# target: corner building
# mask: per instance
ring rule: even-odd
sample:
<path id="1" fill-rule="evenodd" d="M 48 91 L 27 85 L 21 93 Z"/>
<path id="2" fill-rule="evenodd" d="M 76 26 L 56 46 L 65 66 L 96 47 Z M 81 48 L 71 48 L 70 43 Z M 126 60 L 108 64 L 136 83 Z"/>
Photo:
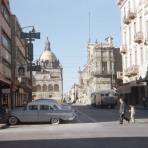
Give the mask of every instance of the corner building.
<path id="1" fill-rule="evenodd" d="M 11 44 L 11 34 L 10 19 L 11 11 L 10 13 L 9 1 L 7 0 L 0 0 L 0 107 L 3 104 L 8 104 L 9 108 L 11 105 L 11 79 L 12 81 L 11 72 L 11 51 L 12 53 Z"/>
<path id="2" fill-rule="evenodd" d="M 147 76 L 148 68 L 148 17 L 148 0 L 118 0 L 117 2 L 121 11 L 121 43 L 120 52 L 122 53 L 123 81 L 124 85 L 120 88 L 120 92 L 124 94 L 127 99 L 128 102 L 133 104 L 137 104 L 141 102 L 142 102 L 142 98 L 143 96 L 148 97 L 148 91 L 146 82 L 148 82 L 148 74 Z"/>

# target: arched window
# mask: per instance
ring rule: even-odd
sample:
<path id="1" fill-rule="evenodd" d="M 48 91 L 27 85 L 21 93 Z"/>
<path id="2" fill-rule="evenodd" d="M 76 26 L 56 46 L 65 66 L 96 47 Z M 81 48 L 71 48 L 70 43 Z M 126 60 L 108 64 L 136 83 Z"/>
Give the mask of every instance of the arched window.
<path id="1" fill-rule="evenodd" d="M 32 91 L 35 92 L 37 91 L 37 87 L 35 86 L 33 86 Z"/>
<path id="2" fill-rule="evenodd" d="M 48 91 L 53 91 L 53 87 L 50 83 L 48 86 Z"/>
<path id="3" fill-rule="evenodd" d="M 43 92 L 47 92 L 47 85 L 45 83 L 43 86 Z"/>
<path id="4" fill-rule="evenodd" d="M 58 91 L 57 92 L 59 91 L 59 86 L 60 85 L 56 84 L 54 86 L 54 91 Z"/>
<path id="5" fill-rule="evenodd" d="M 36 86 L 36 91 L 39 92 L 41 92 L 41 86 L 39 85 Z"/>

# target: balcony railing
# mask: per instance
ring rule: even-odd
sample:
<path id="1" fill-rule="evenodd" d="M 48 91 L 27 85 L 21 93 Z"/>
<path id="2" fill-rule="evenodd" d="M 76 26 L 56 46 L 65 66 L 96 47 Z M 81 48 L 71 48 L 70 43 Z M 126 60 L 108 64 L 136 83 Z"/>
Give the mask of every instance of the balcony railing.
<path id="1" fill-rule="evenodd" d="M 130 68 L 127 68 L 124 72 L 124 75 L 128 77 L 132 76 L 131 75 L 130 70 Z"/>
<path id="2" fill-rule="evenodd" d="M 143 42 L 143 33 L 141 32 L 137 32 L 134 37 L 134 41 L 139 44 Z"/>
<path id="3" fill-rule="evenodd" d="M 128 18 L 131 20 L 136 18 L 136 13 L 133 11 L 129 10 L 128 13 Z"/>
<path id="4" fill-rule="evenodd" d="M 132 66 L 130 72 L 131 70 L 131 75 L 137 75 L 139 72 L 139 66 L 138 65 L 134 65 Z"/>
<path id="5" fill-rule="evenodd" d="M 92 71 L 91 74 L 93 76 L 107 76 L 113 74 L 111 72 L 107 72 L 97 71 Z"/>
<path id="6" fill-rule="evenodd" d="M 137 75 L 139 72 L 139 66 L 138 65 L 134 65 L 128 68 L 124 71 L 125 74 L 124 75 L 129 77 L 132 76 Z"/>
<path id="7" fill-rule="evenodd" d="M 129 17 L 125 16 L 123 18 L 123 23 L 127 25 L 131 22 L 130 21 Z"/>
<path id="8" fill-rule="evenodd" d="M 126 54 L 127 52 L 127 45 L 123 44 L 125 45 L 123 45 L 120 47 L 120 51 L 121 53 Z"/>

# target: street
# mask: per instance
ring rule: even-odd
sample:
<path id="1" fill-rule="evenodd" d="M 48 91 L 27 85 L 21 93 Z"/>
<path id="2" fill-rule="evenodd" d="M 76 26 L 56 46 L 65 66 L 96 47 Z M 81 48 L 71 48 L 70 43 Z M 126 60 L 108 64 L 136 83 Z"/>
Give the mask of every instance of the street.
<path id="1" fill-rule="evenodd" d="M 41 147 L 48 148 L 50 147 L 55 148 L 59 147 L 63 148 L 70 147 L 72 148 L 77 147 L 86 148 L 111 147 L 119 147 L 123 148 L 127 147 L 131 147 L 140 148 L 138 147 L 147 148 L 148 146 L 148 132 L 147 128 L 148 120 L 148 110 L 137 110 L 136 123 L 130 123 L 124 122 L 124 124 L 120 126 L 118 119 L 119 114 L 117 109 L 101 109 L 88 106 L 76 106 L 76 105 L 72 107 L 74 107 L 77 113 L 77 118 L 74 122 L 63 123 L 59 125 L 41 124 L 21 124 L 4 129 L 0 129 L 0 148 L 9 148 L 9 147 L 13 148 L 20 147 L 25 148 L 25 147 L 29 148 L 34 147 L 38 148 Z"/>

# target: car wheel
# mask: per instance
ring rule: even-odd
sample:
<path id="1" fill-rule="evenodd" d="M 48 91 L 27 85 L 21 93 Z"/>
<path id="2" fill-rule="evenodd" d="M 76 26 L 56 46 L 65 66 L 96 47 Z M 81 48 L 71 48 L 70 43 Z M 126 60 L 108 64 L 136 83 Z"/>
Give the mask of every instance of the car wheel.
<path id="1" fill-rule="evenodd" d="M 16 125 L 18 123 L 18 119 L 16 117 L 12 116 L 13 117 L 9 117 L 8 122 L 10 125 Z"/>
<path id="2" fill-rule="evenodd" d="M 58 118 L 52 118 L 51 120 L 51 124 L 59 124 L 60 123 L 60 119 Z"/>

